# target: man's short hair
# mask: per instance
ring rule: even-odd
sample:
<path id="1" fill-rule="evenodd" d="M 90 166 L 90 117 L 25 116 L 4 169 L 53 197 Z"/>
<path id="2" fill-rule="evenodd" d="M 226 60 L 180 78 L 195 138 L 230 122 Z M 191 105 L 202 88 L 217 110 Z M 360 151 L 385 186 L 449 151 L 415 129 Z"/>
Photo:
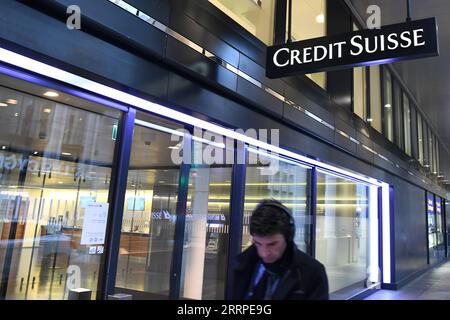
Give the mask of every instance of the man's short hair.
<path id="1" fill-rule="evenodd" d="M 294 236 L 295 230 L 294 222 L 287 208 L 279 201 L 271 199 L 265 199 L 260 202 L 254 210 L 250 218 L 250 234 L 260 236 L 270 236 L 279 233 L 285 236 L 286 242 L 292 241 Z"/>

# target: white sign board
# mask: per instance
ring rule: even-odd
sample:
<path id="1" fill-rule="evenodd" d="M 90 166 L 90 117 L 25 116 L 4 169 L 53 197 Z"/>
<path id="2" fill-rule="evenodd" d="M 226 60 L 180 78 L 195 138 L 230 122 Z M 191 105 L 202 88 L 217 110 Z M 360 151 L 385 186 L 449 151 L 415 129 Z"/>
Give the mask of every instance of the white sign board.
<path id="1" fill-rule="evenodd" d="M 107 221 L 108 213 L 109 203 L 89 203 L 85 209 L 83 226 L 80 245 L 104 244 L 105 238 L 106 225 Z"/>

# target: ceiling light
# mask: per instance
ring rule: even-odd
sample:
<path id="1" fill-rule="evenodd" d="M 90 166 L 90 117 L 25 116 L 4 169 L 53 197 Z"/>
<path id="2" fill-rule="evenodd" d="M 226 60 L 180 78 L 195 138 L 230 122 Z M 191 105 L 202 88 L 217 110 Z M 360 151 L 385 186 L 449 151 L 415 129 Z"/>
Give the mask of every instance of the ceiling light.
<path id="1" fill-rule="evenodd" d="M 43 112 L 46 113 L 51 113 L 52 109 L 51 111 L 51 108 L 47 107 L 43 109 Z"/>
<path id="2" fill-rule="evenodd" d="M 38 151 L 36 151 L 35 150 L 34 155 L 37 155 L 38 153 Z"/>
<path id="3" fill-rule="evenodd" d="M 170 146 L 167 148 L 172 149 L 179 149 L 179 147 L 175 146 Z"/>
<path id="4" fill-rule="evenodd" d="M 323 13 L 322 13 L 316 16 L 316 22 L 321 24 L 325 22 L 325 17 Z"/>
<path id="5" fill-rule="evenodd" d="M 72 156 L 72 154 L 68 152 L 62 152 L 62 155 L 68 156 Z"/>
<path id="6" fill-rule="evenodd" d="M 5 150 L 6 148 L 6 146 L 2 146 L 2 150 Z"/>
<path id="7" fill-rule="evenodd" d="M 373 120 L 372 118 L 369 118 L 365 121 L 370 122 L 374 121 Z"/>
<path id="8" fill-rule="evenodd" d="M 19 116 L 19 113 L 15 113 L 14 116 L 17 117 Z"/>
<path id="9" fill-rule="evenodd" d="M 159 183 L 165 183 L 165 181 L 161 181 L 163 180 L 159 181 Z"/>
<path id="10" fill-rule="evenodd" d="M 10 99 L 6 100 L 6 103 L 9 104 L 16 105 L 18 102 L 18 100 L 14 99 Z"/>
<path id="11" fill-rule="evenodd" d="M 57 97 L 60 95 L 56 92 L 52 91 L 48 91 L 44 93 L 44 96 L 49 97 Z"/>
<path id="12" fill-rule="evenodd" d="M 61 181 L 59 181 L 58 184 L 63 184 L 63 182 Z"/>
<path id="13" fill-rule="evenodd" d="M 385 107 L 387 108 L 391 108 L 391 104 L 386 104 Z"/>
<path id="14" fill-rule="evenodd" d="M 0 107 L 8 107 L 8 104 L 6 103 L 0 103 Z"/>

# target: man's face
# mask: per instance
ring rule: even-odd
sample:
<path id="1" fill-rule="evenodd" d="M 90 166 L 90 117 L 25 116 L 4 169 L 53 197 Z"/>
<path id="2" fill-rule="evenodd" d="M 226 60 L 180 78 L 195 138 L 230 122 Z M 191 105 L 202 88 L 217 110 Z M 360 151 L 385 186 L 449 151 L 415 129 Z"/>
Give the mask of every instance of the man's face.
<path id="1" fill-rule="evenodd" d="M 252 235 L 253 242 L 257 249 L 257 253 L 264 263 L 273 263 L 282 257 L 287 245 L 287 244 L 283 235 L 279 233 L 271 235 L 265 236 Z"/>

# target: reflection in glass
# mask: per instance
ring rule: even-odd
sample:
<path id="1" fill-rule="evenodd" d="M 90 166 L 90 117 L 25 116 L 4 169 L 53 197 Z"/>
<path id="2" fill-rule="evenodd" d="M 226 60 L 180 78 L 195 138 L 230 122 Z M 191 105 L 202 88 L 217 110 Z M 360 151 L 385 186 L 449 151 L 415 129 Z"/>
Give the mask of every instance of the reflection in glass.
<path id="1" fill-rule="evenodd" d="M 369 189 L 368 186 L 328 174 L 318 173 L 317 178 L 317 201 L 316 224 L 316 258 L 325 265 L 329 279 L 330 293 L 364 280 L 367 276 L 367 268 L 369 264 Z"/>
<path id="2" fill-rule="evenodd" d="M 246 172 L 246 178 L 243 231 L 242 245 L 244 249 L 251 245 L 251 237 L 249 231 L 249 219 L 253 210 L 260 201 L 264 199 L 275 199 L 280 201 L 291 210 L 295 221 L 296 229 L 295 242 L 301 251 L 308 252 L 310 222 L 307 218 L 308 194 L 309 177 L 310 169 L 300 164 L 286 159 L 273 156 L 269 157 L 249 151 L 249 157 Z"/>
<path id="3" fill-rule="evenodd" d="M 0 86 L 0 102 L 7 101 L 7 106 L 0 108 L 0 269 L 5 280 L 2 284 L 2 290 L 6 290 L 5 299 L 39 299 L 48 300 L 68 298 L 68 290 L 81 287 L 91 289 L 93 300 L 96 296 L 100 262 L 104 239 L 91 238 L 90 244 L 81 244 L 81 237 L 88 227 L 85 223 L 86 214 L 92 214 L 90 203 L 107 203 L 108 199 L 115 142 L 112 138 L 113 128 L 118 125 L 119 112 L 108 110 L 109 116 L 69 106 L 59 101 L 66 101 L 101 113 L 103 109 L 76 98 L 61 94 L 54 102 Z M 27 91 L 46 92 L 45 88 L 27 84 Z M 24 86 L 22 81 L 2 78 L 11 85 Z"/>
<path id="4" fill-rule="evenodd" d="M 234 20 L 249 32 L 267 45 L 271 45 L 273 41 L 275 10 L 275 0 L 244 0 L 240 1 L 232 0 L 208 0 L 211 3 Z"/>
<path id="5" fill-rule="evenodd" d="M 174 164 L 171 157 L 173 151 L 177 151 L 177 142 L 171 141 L 171 134 L 153 129 L 158 126 L 168 129 L 177 129 L 177 125 L 152 117 L 139 115 L 139 118 L 143 118 L 148 121 L 150 128 L 137 125 L 135 127 L 125 200 L 116 283 L 116 287 L 140 291 L 146 294 L 146 299 L 161 299 L 168 298 L 170 286 L 170 273 L 173 253 L 174 237 L 176 218 L 176 208 L 178 196 L 179 164 Z"/>
<path id="6" fill-rule="evenodd" d="M 197 161 L 191 166 L 188 193 L 186 222 L 185 229 L 180 297 L 194 299 L 224 299 L 228 250 L 228 233 L 230 218 L 230 199 L 232 167 L 225 165 L 226 154 L 224 149 L 194 142 L 194 150 L 198 150 L 215 156 L 214 164 L 210 165 L 201 164 Z"/>
<path id="7" fill-rule="evenodd" d="M 384 115 L 384 133 L 387 138 L 392 142 L 394 141 L 393 114 L 392 88 L 392 82 L 391 75 L 390 71 L 386 68 L 384 68 L 384 109 L 383 107 Z"/>

